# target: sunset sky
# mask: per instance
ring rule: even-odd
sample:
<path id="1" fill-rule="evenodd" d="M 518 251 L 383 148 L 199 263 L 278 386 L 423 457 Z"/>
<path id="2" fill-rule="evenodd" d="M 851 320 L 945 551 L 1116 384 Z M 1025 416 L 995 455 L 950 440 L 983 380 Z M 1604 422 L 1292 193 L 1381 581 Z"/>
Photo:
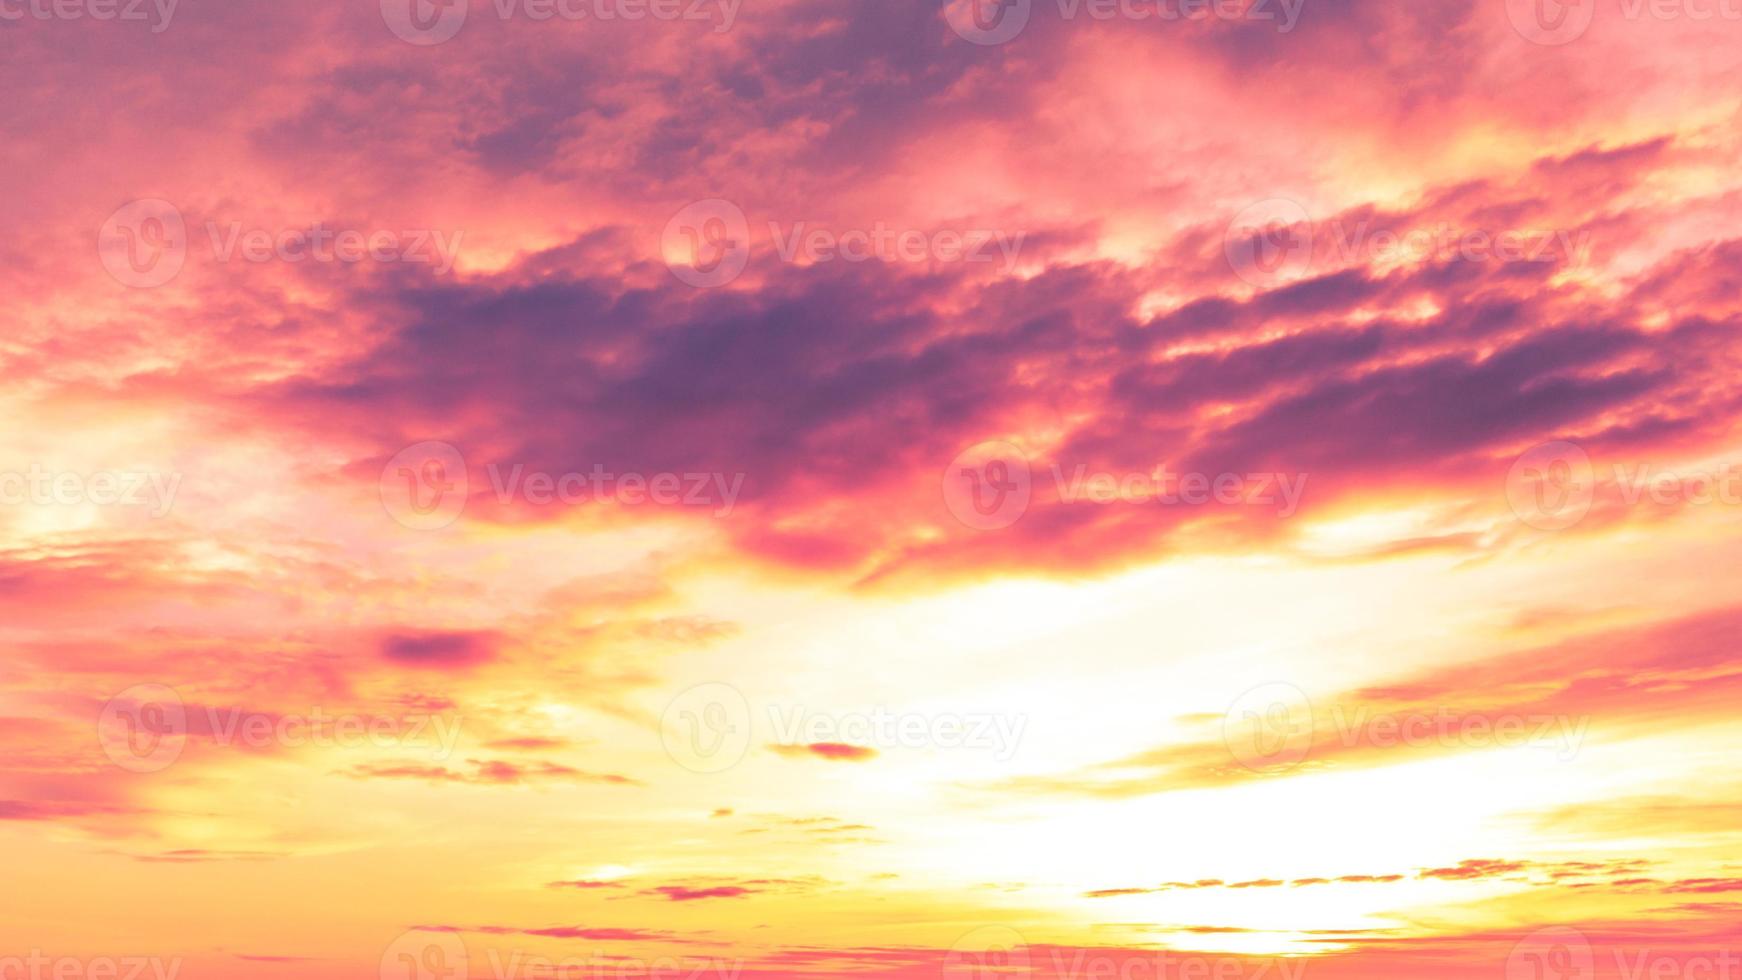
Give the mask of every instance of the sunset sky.
<path id="1" fill-rule="evenodd" d="M 0 868 L 0 980 L 827 980 L 1439 980 L 1742 980 L 1742 430 L 1742 1 L 1693 0 L 0 0 L 0 220 Z"/>

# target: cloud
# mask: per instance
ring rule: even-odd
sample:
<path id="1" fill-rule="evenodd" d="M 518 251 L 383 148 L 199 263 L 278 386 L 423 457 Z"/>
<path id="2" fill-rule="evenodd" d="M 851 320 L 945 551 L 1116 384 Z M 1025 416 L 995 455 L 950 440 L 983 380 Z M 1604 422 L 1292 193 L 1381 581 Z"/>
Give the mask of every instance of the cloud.
<path id="1" fill-rule="evenodd" d="M 119 815 L 139 812 L 134 809 L 106 804 L 77 801 L 0 800 L 0 820 L 38 822 L 60 821 L 95 816 Z"/>
<path id="2" fill-rule="evenodd" d="M 1490 859 L 1473 859 L 1460 862 L 1458 866 L 1423 870 L 1418 876 L 1424 879 L 1468 880 L 1509 875 L 1524 870 L 1529 866 L 1527 862 L 1494 860 Z"/>
<path id="3" fill-rule="evenodd" d="M 355 779 L 402 779 L 421 780 L 434 783 L 449 782 L 477 785 L 521 785 L 542 782 L 590 782 L 629 786 L 642 785 L 636 780 L 619 774 L 588 772 L 551 762 L 517 763 L 500 760 L 484 760 L 468 759 L 469 771 L 441 765 L 409 764 L 358 764 L 342 773 Z"/>
<path id="4" fill-rule="evenodd" d="M 1592 630 L 1548 648 L 1523 649 L 1487 656 L 1476 662 L 1433 668 L 1411 679 L 1315 699 L 1309 720 L 1304 713 L 1291 720 L 1302 726 L 1298 752 L 1280 766 L 1245 765 L 1218 720 L 1202 724 L 1205 734 L 1056 775 L 1029 775 L 1006 780 L 994 787 L 1006 791 L 1118 798 L 1311 775 L 1335 768 L 1388 766 L 1408 759 L 1484 750 L 1508 744 L 1536 744 L 1565 755 L 1576 754 L 1589 727 L 1599 722 L 1609 731 L 1645 731 L 1666 718 L 1721 717 L 1726 696 L 1742 689 L 1742 668 L 1726 639 L 1742 620 L 1742 610 L 1726 608 L 1664 622 Z M 1482 867 L 1441 869 L 1434 878 L 1486 873 Z M 1563 812 L 1565 821 L 1580 822 L 1581 813 Z M 1600 806 L 1589 813 L 1593 820 L 1606 819 Z M 1722 808 L 1708 815 L 1722 822 Z"/>
<path id="5" fill-rule="evenodd" d="M 724 898 L 740 898 L 755 893 L 755 890 L 741 886 L 721 886 L 698 888 L 674 885 L 651 888 L 650 893 L 661 895 L 674 902 L 682 902 Z"/>
<path id="6" fill-rule="evenodd" d="M 496 659 L 499 638 L 490 633 L 472 632 L 414 632 L 390 634 L 382 639 L 380 646 L 382 656 L 395 663 L 408 666 L 446 670 L 464 670 Z"/>
<path id="7" fill-rule="evenodd" d="M 476 933 L 486 935 L 520 935 L 558 939 L 610 942 L 683 942 L 688 941 L 671 932 L 633 928 L 569 926 L 537 927 L 519 927 L 495 925 L 475 926 L 440 925 L 416 925 L 412 930 L 443 933 Z"/>
<path id="8" fill-rule="evenodd" d="M 778 754 L 793 758 L 814 757 L 832 761 L 862 762 L 874 758 L 879 753 L 872 748 L 841 743 L 826 742 L 822 743 L 796 744 L 779 743 L 770 745 L 770 749 Z"/>
<path id="9" fill-rule="evenodd" d="M 624 883 L 619 881 L 582 880 L 556 881 L 548 883 L 546 887 L 561 889 L 593 890 L 600 889 L 620 889 L 626 887 Z"/>

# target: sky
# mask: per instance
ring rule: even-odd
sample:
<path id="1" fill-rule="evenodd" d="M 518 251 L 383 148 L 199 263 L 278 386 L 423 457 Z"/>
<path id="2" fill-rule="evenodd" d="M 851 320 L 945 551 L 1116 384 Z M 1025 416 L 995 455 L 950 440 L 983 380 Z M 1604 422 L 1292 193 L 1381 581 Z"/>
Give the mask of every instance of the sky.
<path id="1" fill-rule="evenodd" d="M 0 0 L 0 223 L 0 980 L 829 980 L 1439 980 L 1742 980 L 1742 659 L 1734 578 L 1742 563 L 1742 238 L 1742 4 L 1728 0 L 67 0 Z"/>

